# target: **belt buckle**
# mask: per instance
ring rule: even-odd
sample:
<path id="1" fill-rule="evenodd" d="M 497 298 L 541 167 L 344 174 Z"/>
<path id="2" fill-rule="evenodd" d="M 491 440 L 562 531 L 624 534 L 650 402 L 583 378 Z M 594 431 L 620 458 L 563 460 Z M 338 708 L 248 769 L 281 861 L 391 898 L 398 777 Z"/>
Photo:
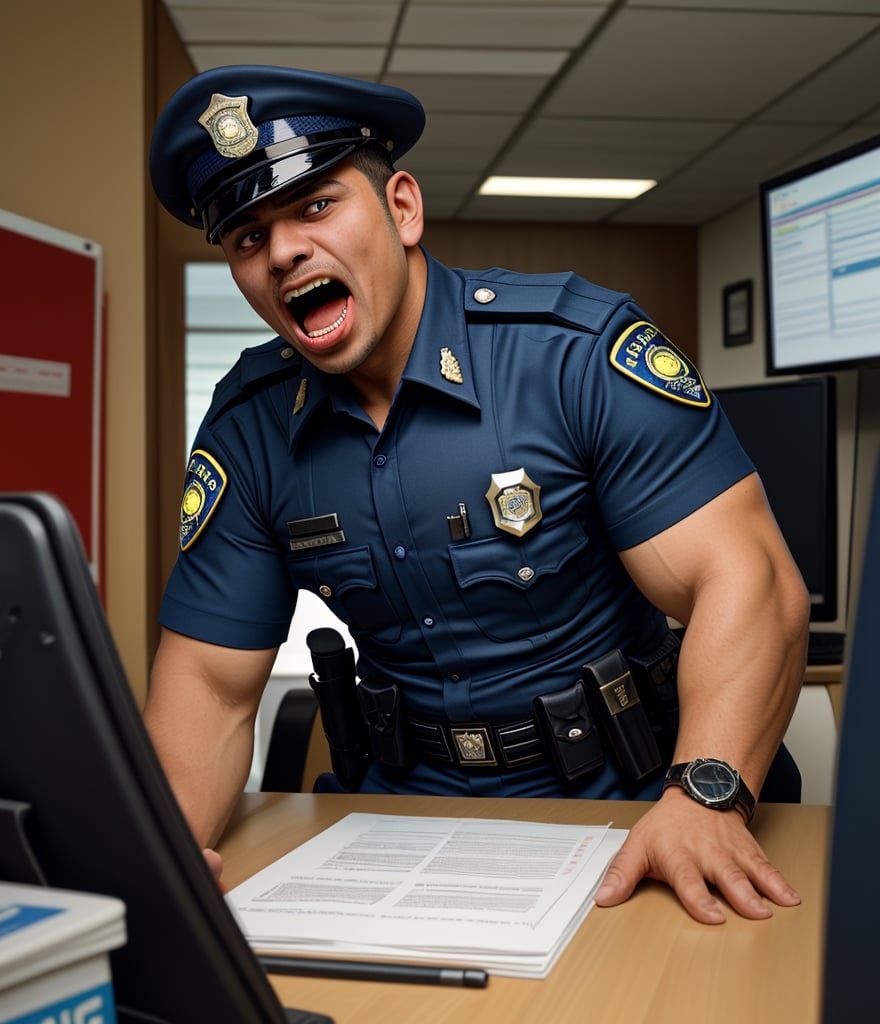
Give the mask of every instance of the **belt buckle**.
<path id="1" fill-rule="evenodd" d="M 459 763 L 464 766 L 498 766 L 498 761 L 492 743 L 489 724 L 468 723 L 459 725 L 451 724 L 449 729 L 454 745 L 454 752 Z"/>

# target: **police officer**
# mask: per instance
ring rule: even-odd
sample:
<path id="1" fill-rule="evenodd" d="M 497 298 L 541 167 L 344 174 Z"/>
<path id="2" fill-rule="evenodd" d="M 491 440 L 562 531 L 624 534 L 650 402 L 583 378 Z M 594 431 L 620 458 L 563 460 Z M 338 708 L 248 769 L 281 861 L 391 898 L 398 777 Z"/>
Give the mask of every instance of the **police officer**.
<path id="1" fill-rule="evenodd" d="M 362 792 L 656 799 L 629 836 L 597 898 L 600 904 L 619 904 L 645 876 L 669 882 L 693 918 L 712 924 L 725 918 L 712 884 L 738 913 L 758 919 L 799 897 L 764 857 L 746 826 L 784 733 L 802 681 L 808 607 L 806 591 L 775 525 L 756 475 L 697 371 L 632 299 L 568 274 L 528 276 L 502 270 L 464 271 L 443 267 L 422 248 L 423 206 L 416 180 L 393 164 L 419 139 L 425 116 L 416 97 L 395 88 L 286 68 L 232 66 L 201 73 L 178 90 L 159 119 L 150 156 L 153 187 L 166 209 L 222 248 L 239 289 L 279 337 L 245 353 L 217 387 L 187 467 L 181 511 L 180 550 L 161 608 L 162 631 L 145 714 L 156 748 L 196 837 L 206 846 L 216 839 L 239 795 L 249 768 L 257 706 L 301 589 L 313 591 L 346 623 L 357 645 L 360 701 L 375 742 L 357 785 Z M 655 759 L 662 728 L 631 673 L 675 664 L 666 615 L 688 626 L 678 663 L 678 726 L 671 769 Z"/>

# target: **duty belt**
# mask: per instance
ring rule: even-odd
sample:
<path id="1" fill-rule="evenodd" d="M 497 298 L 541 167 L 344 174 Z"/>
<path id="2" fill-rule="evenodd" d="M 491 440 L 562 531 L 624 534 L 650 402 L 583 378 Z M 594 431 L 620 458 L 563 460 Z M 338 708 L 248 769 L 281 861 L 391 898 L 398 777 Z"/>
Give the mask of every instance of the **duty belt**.
<path id="1" fill-rule="evenodd" d="M 496 726 L 488 723 L 431 723 L 409 717 L 407 721 L 407 737 L 413 754 L 418 757 L 468 768 L 496 767 L 511 769 L 524 767 L 544 760 L 545 756 L 536 721 L 532 718 Z"/>

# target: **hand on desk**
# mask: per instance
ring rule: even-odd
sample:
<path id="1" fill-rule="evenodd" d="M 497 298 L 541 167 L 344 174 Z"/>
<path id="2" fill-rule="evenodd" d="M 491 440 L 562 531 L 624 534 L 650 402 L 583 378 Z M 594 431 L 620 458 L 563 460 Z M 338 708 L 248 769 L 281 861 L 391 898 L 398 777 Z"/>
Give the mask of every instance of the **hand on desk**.
<path id="1" fill-rule="evenodd" d="M 221 881 L 221 877 L 223 866 L 223 861 L 221 855 L 216 851 L 212 849 L 206 848 L 202 852 L 206 862 L 212 874 L 223 892 L 226 891 Z"/>
<path id="2" fill-rule="evenodd" d="M 704 808 L 678 790 L 670 790 L 638 822 L 610 866 L 596 897 L 598 906 L 614 906 L 627 900 L 643 877 L 665 882 L 673 888 L 684 907 L 695 920 L 708 924 L 722 924 L 726 918 L 722 904 L 710 891 L 709 884 L 714 885 L 734 910 L 746 918 L 759 919 L 773 916 L 765 897 L 780 907 L 800 904 L 800 897 L 778 870 L 769 863 L 737 810 L 720 811 Z"/>

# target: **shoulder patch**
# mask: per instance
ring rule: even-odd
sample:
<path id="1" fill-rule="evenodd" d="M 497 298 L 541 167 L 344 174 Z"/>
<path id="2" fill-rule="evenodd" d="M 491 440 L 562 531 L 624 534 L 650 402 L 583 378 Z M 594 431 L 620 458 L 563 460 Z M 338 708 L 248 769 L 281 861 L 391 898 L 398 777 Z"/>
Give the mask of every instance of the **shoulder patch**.
<path id="1" fill-rule="evenodd" d="M 711 394 L 706 388 L 696 368 L 691 366 L 683 354 L 661 334 L 657 327 L 645 321 L 640 321 L 627 328 L 615 343 L 610 354 L 610 361 L 617 370 L 648 388 L 676 401 L 705 408 L 711 404 Z"/>
<path id="2" fill-rule="evenodd" d="M 226 473 L 215 459 L 203 450 L 197 449 L 192 452 L 188 463 L 180 511 L 180 551 L 186 551 L 195 541 L 208 522 L 222 495 L 227 482 Z"/>

